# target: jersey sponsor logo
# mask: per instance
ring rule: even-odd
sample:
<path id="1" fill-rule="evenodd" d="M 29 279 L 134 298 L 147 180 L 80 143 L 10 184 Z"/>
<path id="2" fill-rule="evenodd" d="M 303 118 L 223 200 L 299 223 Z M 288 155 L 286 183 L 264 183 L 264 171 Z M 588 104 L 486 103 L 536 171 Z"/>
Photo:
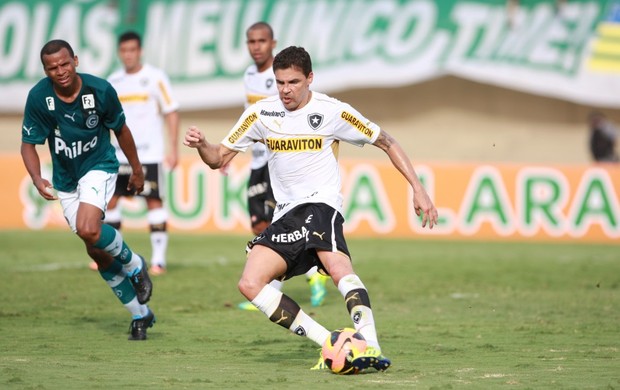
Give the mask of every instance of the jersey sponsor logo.
<path id="1" fill-rule="evenodd" d="M 271 111 L 261 110 L 260 113 L 261 116 L 276 117 L 285 117 L 285 112 L 283 111 Z"/>
<path id="2" fill-rule="evenodd" d="M 251 126 L 258 118 L 257 113 L 252 113 L 246 117 L 239 127 L 229 136 L 228 141 L 229 143 L 234 144 Z"/>
<path id="3" fill-rule="evenodd" d="M 322 114 L 318 113 L 313 113 L 309 115 L 308 115 L 307 119 L 308 123 L 312 129 L 317 130 L 321 125 L 323 121 L 324 116 Z"/>
<path id="4" fill-rule="evenodd" d="M 71 119 L 74 123 L 75 121 L 75 117 L 74 119 L 75 113 L 75 112 L 71 115 L 70 115 L 66 113 L 64 114 L 64 118 L 66 118 Z"/>
<path id="5" fill-rule="evenodd" d="M 360 132 L 369 138 L 373 137 L 374 132 L 353 115 L 345 111 L 344 110 L 341 114 L 341 118 L 348 122 Z"/>
<path id="6" fill-rule="evenodd" d="M 90 109 L 95 108 L 95 102 L 94 95 L 92 94 L 84 94 L 86 95 L 82 95 L 82 103 L 83 109 Z"/>
<path id="7" fill-rule="evenodd" d="M 29 128 L 24 125 L 22 127 L 25 133 L 29 136 L 31 131 L 34 126 L 29 127 Z"/>
<path id="8" fill-rule="evenodd" d="M 291 243 L 296 242 L 303 239 L 305 240 L 309 232 L 306 228 L 302 226 L 302 228 L 298 230 L 288 233 L 272 234 L 271 241 L 277 243 Z"/>
<path id="9" fill-rule="evenodd" d="M 267 147 L 274 152 L 290 152 L 313 151 L 318 151 L 322 150 L 323 144 L 323 137 L 307 137 L 303 138 L 280 139 L 270 138 L 267 139 Z"/>
<path id="10" fill-rule="evenodd" d="M 78 141 L 74 142 L 69 145 L 61 138 L 54 138 L 54 153 L 57 155 L 64 154 L 68 159 L 73 159 L 95 148 L 97 144 L 98 140 L 98 136 L 96 136 L 87 142 Z"/>
<path id="11" fill-rule="evenodd" d="M 54 97 L 49 96 L 45 98 L 47 106 L 47 107 L 49 111 L 54 111 L 55 109 Z"/>

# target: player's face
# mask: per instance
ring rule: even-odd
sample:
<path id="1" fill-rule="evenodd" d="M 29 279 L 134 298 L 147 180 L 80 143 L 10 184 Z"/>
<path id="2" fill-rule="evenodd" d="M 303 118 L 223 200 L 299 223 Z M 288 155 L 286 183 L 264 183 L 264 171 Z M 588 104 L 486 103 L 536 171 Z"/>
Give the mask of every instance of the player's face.
<path id="1" fill-rule="evenodd" d="M 302 71 L 295 67 L 285 69 L 279 69 L 275 71 L 275 77 L 280 99 L 287 110 L 292 111 L 300 109 L 306 105 L 311 97 L 309 87 L 313 79 L 313 73 L 311 72 L 307 78 Z"/>
<path id="2" fill-rule="evenodd" d="M 246 42 L 248 50 L 259 71 L 263 71 L 272 65 L 273 58 L 273 51 L 276 45 L 276 41 L 272 39 L 267 28 L 258 27 L 247 32 L 247 40 Z"/>
<path id="3" fill-rule="evenodd" d="M 120 59 L 127 73 L 135 73 L 141 69 L 141 49 L 137 40 L 127 40 L 119 44 L 118 53 Z"/>
<path id="4" fill-rule="evenodd" d="M 77 56 L 71 57 L 69 52 L 66 48 L 62 48 L 61 50 L 55 53 L 47 55 L 43 55 L 44 71 L 46 75 L 51 79 L 55 87 L 61 90 L 70 90 L 79 83 L 76 70 L 78 64 L 78 60 Z"/>

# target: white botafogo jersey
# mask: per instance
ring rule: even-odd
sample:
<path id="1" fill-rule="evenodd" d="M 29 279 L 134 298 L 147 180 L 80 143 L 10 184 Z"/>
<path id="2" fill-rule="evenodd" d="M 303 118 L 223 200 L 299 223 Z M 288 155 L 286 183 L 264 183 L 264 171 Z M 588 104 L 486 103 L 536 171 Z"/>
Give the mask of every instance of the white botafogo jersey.
<path id="1" fill-rule="evenodd" d="M 107 78 L 117 92 L 125 113 L 127 124 L 132 133 L 141 163 L 161 163 L 164 159 L 165 152 L 164 135 L 164 120 L 163 115 L 176 111 L 180 105 L 173 96 L 169 79 L 163 71 L 148 64 L 144 64 L 138 73 L 129 74 L 123 69 L 116 71 Z M 127 160 L 115 138 L 113 142 L 116 149 L 116 155 L 120 163 L 126 164 Z"/>
<path id="2" fill-rule="evenodd" d="M 270 96 L 277 95 L 278 91 L 275 81 L 275 76 L 272 67 L 268 67 L 265 71 L 259 72 L 255 64 L 251 64 L 246 70 L 244 74 L 244 86 L 246 94 L 246 101 L 244 106 L 246 109 L 253 104 L 260 100 Z M 262 168 L 267 162 L 267 150 L 265 145 L 261 143 L 257 143 L 252 146 L 252 158 L 250 166 L 252 170 Z"/>
<path id="3" fill-rule="evenodd" d="M 361 147 L 369 143 L 374 143 L 381 131 L 379 126 L 370 121 L 349 105 L 322 93 L 312 92 L 311 100 L 300 110 L 290 111 L 285 109 L 278 96 L 273 96 L 260 101 L 246 109 L 240 119 L 224 139 L 222 145 L 235 151 L 243 152 L 257 140 L 263 140 L 267 147 L 268 161 L 272 187 L 277 204 L 274 214 L 273 221 L 277 220 L 288 211 L 300 204 L 307 203 L 325 203 L 342 213 L 341 178 L 337 159 L 339 140 Z"/>

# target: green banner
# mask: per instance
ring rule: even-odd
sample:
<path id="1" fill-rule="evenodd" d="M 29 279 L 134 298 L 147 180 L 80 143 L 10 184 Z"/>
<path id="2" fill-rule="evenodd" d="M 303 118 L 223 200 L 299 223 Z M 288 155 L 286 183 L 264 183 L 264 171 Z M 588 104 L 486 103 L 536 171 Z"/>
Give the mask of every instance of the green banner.
<path id="1" fill-rule="evenodd" d="M 264 19 L 273 25 L 279 49 L 291 45 L 304 46 L 311 54 L 317 75 L 315 88 L 325 92 L 371 86 L 401 86 L 448 74 L 540 94 L 602 106 L 620 107 L 620 102 L 609 86 L 620 83 L 619 1 L 615 0 L 572 0 L 564 3 L 551 0 L 522 0 L 515 2 L 500 0 L 349 0 L 298 0 L 249 0 L 113 1 L 5 0 L 0 6 L 0 83 L 4 92 L 0 97 L 0 112 L 21 111 L 28 88 L 43 76 L 38 50 L 51 38 L 61 38 L 69 41 L 80 59 L 80 70 L 105 77 L 119 66 L 116 56 L 116 36 L 127 29 L 134 29 L 143 34 L 146 61 L 166 70 L 177 90 L 183 109 L 210 108 L 240 104 L 240 76 L 250 61 L 245 45 L 245 29 L 254 22 Z"/>

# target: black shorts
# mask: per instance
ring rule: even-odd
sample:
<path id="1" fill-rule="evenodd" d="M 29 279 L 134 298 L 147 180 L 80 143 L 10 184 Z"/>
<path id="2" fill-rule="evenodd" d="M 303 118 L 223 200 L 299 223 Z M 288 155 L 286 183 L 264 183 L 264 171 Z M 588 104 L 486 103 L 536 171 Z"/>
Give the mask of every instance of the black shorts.
<path id="1" fill-rule="evenodd" d="M 317 255 L 317 249 L 335 252 L 341 252 L 350 258 L 343 232 L 343 225 L 344 219 L 341 214 L 331 207 L 322 203 L 310 203 L 297 206 L 268 227 L 265 231 L 256 237 L 249 244 L 250 249 L 255 245 L 261 245 L 271 248 L 283 257 L 287 264 L 287 271 L 280 279 L 285 280 L 297 275 L 304 274 L 315 265 L 324 274 L 328 274 Z"/>
<path id="2" fill-rule="evenodd" d="M 144 191 L 138 195 L 133 194 L 126 189 L 132 172 L 131 166 L 127 164 L 120 164 L 114 195 L 123 197 L 140 196 L 147 198 L 162 199 L 160 192 L 160 187 L 163 192 L 163 186 L 164 182 L 163 177 L 163 171 L 161 164 L 154 163 L 150 164 L 142 164 L 143 170 L 145 176 Z"/>
<path id="3" fill-rule="evenodd" d="M 261 222 L 271 222 L 276 202 L 270 184 L 268 165 L 266 165 L 258 169 L 251 170 L 248 186 L 248 210 L 250 215 L 250 219 L 252 227 Z"/>

